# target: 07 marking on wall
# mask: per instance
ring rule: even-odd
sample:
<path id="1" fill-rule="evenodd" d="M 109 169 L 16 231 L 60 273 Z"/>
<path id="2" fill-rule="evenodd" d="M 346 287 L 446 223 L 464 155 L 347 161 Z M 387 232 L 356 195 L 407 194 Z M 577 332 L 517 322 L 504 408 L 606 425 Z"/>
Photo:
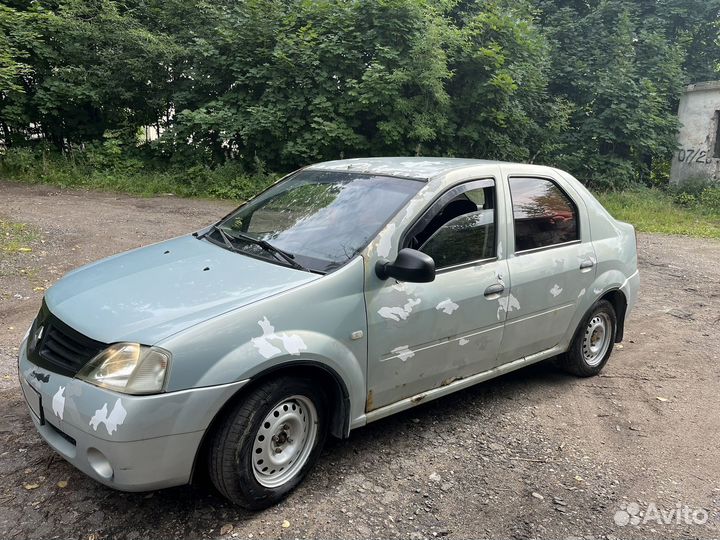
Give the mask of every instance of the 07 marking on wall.
<path id="1" fill-rule="evenodd" d="M 683 163 L 688 163 L 711 164 L 714 160 L 714 158 L 708 157 L 707 150 L 695 149 L 680 149 L 678 152 L 678 162 Z"/>

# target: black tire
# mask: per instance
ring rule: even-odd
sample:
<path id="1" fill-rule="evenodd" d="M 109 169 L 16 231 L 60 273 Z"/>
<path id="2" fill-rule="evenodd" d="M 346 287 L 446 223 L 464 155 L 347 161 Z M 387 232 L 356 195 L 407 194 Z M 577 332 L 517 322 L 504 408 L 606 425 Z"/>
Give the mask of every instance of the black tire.
<path id="1" fill-rule="evenodd" d="M 250 510 L 262 510 L 282 500 L 300 483 L 316 462 L 323 448 L 328 433 L 328 398 L 311 380 L 284 376 L 264 383 L 253 389 L 227 413 L 227 417 L 219 423 L 211 437 L 208 455 L 209 476 L 218 491 L 233 503 Z M 279 405 L 293 396 L 301 396 L 313 402 L 317 420 L 317 431 L 314 444 L 302 468 L 283 484 L 276 487 L 266 487 L 259 482 L 254 472 L 254 446 L 263 421 Z"/>
<path id="2" fill-rule="evenodd" d="M 599 300 L 590 309 L 579 325 L 568 351 L 558 357 L 561 367 L 571 374 L 581 377 L 595 376 L 600 372 L 611 356 L 614 346 L 617 327 L 617 317 L 612 304 L 606 300 Z M 600 359 L 589 363 L 583 349 L 587 343 L 586 336 L 589 330 L 589 324 L 598 317 L 606 317 L 609 328 L 609 345 Z"/>

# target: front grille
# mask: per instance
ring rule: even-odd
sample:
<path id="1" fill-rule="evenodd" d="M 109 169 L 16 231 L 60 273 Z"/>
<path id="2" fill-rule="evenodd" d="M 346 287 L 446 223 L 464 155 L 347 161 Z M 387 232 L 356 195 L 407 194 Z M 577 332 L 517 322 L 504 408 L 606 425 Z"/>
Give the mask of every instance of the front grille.
<path id="1" fill-rule="evenodd" d="M 53 315 L 44 303 L 34 323 L 30 333 L 28 356 L 31 362 L 50 371 L 72 377 L 90 360 L 107 347 L 107 345 L 92 339 L 78 332 Z M 38 340 L 33 339 L 40 327 L 44 328 Z"/>

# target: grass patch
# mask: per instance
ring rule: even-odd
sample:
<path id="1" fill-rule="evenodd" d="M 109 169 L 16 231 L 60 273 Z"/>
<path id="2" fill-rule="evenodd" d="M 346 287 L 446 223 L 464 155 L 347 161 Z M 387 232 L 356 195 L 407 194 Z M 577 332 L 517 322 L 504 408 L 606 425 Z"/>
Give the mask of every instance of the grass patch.
<path id="1" fill-rule="evenodd" d="M 9 253 L 20 253 L 33 251 L 30 244 L 39 238 L 39 233 L 35 230 L 26 224 L 20 223 L 14 223 L 0 219 L 0 252 Z"/>
<path id="2" fill-rule="evenodd" d="M 154 166 L 152 161 L 133 158 L 110 157 L 103 151 L 89 151 L 70 156 L 56 153 L 44 153 L 25 148 L 7 150 L 4 155 L 0 154 L 0 178 L 8 180 L 34 184 L 45 184 L 66 188 L 75 188 L 119 192 L 140 196 L 173 195 L 183 197 L 202 197 L 245 201 L 277 180 L 279 176 L 265 171 L 262 163 L 258 163 L 254 172 L 247 171 L 234 161 L 213 168 L 205 165 L 179 166 Z"/>
<path id="3" fill-rule="evenodd" d="M 686 207 L 677 204 L 672 195 L 661 190 L 648 188 L 616 192 L 608 192 L 595 194 L 598 199 L 616 219 L 633 224 L 639 232 L 658 233 L 720 239 L 720 211 L 710 209 L 698 204 Z"/>

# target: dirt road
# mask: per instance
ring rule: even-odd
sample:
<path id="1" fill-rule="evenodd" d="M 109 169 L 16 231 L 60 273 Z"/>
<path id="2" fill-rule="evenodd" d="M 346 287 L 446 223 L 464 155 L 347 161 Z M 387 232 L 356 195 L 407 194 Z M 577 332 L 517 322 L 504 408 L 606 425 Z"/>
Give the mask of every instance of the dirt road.
<path id="1" fill-rule="evenodd" d="M 71 268 L 113 253 L 188 232 L 225 214 L 232 204 L 169 197 L 148 199 L 0 183 L 0 220 L 27 224 L 37 232 L 25 250 L 0 253 L 0 538 L 210 538 L 222 536 L 240 538 L 434 538 L 557 538 L 569 536 L 639 538 L 678 536 L 707 538 L 720 536 L 720 350 L 720 245 L 719 241 L 640 235 L 641 298 L 627 326 L 626 339 L 600 377 L 579 380 L 565 375 L 548 361 L 355 431 L 349 440 L 329 444 L 316 470 L 288 500 L 266 512 L 251 514 L 234 508 L 205 487 L 183 487 L 146 494 L 122 494 L 99 485 L 56 456 L 35 434 L 16 381 L 16 348 L 37 311 L 45 288 Z"/>

